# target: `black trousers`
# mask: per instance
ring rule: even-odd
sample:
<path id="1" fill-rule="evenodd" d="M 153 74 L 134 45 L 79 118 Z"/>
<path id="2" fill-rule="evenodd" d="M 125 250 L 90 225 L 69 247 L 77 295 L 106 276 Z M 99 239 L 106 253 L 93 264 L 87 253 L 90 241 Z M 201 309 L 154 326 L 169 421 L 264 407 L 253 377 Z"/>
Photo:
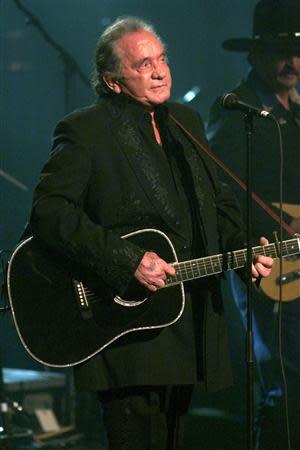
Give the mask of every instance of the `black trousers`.
<path id="1" fill-rule="evenodd" d="M 183 431 L 180 425 L 180 417 L 186 413 L 190 403 L 192 392 L 192 386 L 189 385 L 185 386 L 159 386 L 131 387 L 113 390 L 99 393 L 99 397 L 103 408 L 103 418 L 109 444 L 109 450 L 183 450 Z"/>

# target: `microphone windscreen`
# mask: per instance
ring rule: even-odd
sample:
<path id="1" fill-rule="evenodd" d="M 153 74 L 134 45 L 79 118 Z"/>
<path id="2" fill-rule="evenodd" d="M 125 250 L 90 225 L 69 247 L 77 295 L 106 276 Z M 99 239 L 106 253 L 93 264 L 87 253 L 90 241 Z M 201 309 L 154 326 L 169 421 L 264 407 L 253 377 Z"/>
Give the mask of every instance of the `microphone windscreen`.
<path id="1" fill-rule="evenodd" d="M 237 95 L 233 93 L 226 93 L 221 97 L 220 102 L 222 106 L 228 109 L 233 109 L 236 105 L 239 100 Z"/>

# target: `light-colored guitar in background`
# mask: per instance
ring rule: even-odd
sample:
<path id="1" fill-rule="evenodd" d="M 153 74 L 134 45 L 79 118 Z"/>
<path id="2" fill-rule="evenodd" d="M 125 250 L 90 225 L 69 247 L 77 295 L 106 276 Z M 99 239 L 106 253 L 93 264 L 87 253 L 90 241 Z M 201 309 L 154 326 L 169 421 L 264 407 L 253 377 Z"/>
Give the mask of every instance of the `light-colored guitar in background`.
<path id="1" fill-rule="evenodd" d="M 282 301 L 289 302 L 300 298 L 300 255 L 292 255 L 294 256 L 289 256 L 282 259 L 282 275 L 280 276 L 280 259 L 275 260 L 274 263 L 271 274 L 268 278 L 263 279 L 260 286 L 263 292 L 271 299 L 276 301 L 280 300 L 280 278 L 282 281 Z M 298 221 L 299 229 L 295 228 L 295 232 L 300 233 L 300 205 L 290 204 L 285 203 L 283 206 L 283 211 L 290 216 L 291 220 L 295 223 Z M 279 209 L 279 203 L 273 203 L 273 206 Z"/>

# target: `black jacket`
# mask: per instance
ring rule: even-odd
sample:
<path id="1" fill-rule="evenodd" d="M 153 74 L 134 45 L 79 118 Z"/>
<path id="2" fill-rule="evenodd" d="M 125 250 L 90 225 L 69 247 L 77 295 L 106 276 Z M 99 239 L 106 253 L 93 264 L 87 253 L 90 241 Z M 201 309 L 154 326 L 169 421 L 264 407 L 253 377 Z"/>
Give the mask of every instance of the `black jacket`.
<path id="1" fill-rule="evenodd" d="M 73 113 L 62 120 L 55 129 L 52 155 L 43 170 L 34 194 L 31 222 L 34 235 L 56 250 L 79 262 L 98 276 L 100 283 L 114 295 L 124 292 L 147 247 L 147 243 L 141 248 L 120 237 L 126 233 L 143 228 L 157 228 L 166 233 L 173 242 L 180 260 L 189 254 L 190 241 L 184 234 L 184 221 L 176 204 L 176 200 L 166 187 L 162 168 L 155 166 L 145 145 L 138 127 L 131 113 L 132 101 L 117 96 L 103 99 L 97 104 Z M 136 333 L 128 339 L 107 349 L 75 369 L 75 379 L 78 387 L 96 390 L 131 385 L 176 384 L 191 384 L 198 381 L 200 371 L 208 388 L 215 389 L 228 384 L 231 380 L 225 327 L 218 280 L 214 278 L 213 283 L 200 287 L 196 296 L 203 306 L 199 317 L 193 314 L 190 294 L 183 314 L 178 322 L 155 333 Z M 185 155 L 193 180 L 201 221 L 199 228 L 204 246 L 204 256 L 239 247 L 243 244 L 239 212 L 234 200 L 226 188 L 218 182 L 213 165 L 189 140 L 169 117 L 169 127 Z M 168 110 L 179 120 L 200 140 L 205 141 L 202 122 L 198 115 L 185 106 L 169 103 Z"/>

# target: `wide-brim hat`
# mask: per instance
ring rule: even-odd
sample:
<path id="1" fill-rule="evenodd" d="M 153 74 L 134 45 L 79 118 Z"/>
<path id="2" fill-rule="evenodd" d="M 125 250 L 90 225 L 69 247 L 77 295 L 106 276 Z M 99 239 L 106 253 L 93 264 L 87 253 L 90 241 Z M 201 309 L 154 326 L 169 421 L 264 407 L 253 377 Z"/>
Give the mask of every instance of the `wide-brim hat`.
<path id="1" fill-rule="evenodd" d="M 253 34 L 251 38 L 236 38 L 228 39 L 223 42 L 223 49 L 242 52 L 251 50 L 255 44 L 260 43 L 273 46 L 284 46 L 297 47 L 298 51 L 300 48 L 300 0 L 260 0 L 255 7 L 253 19 Z"/>

